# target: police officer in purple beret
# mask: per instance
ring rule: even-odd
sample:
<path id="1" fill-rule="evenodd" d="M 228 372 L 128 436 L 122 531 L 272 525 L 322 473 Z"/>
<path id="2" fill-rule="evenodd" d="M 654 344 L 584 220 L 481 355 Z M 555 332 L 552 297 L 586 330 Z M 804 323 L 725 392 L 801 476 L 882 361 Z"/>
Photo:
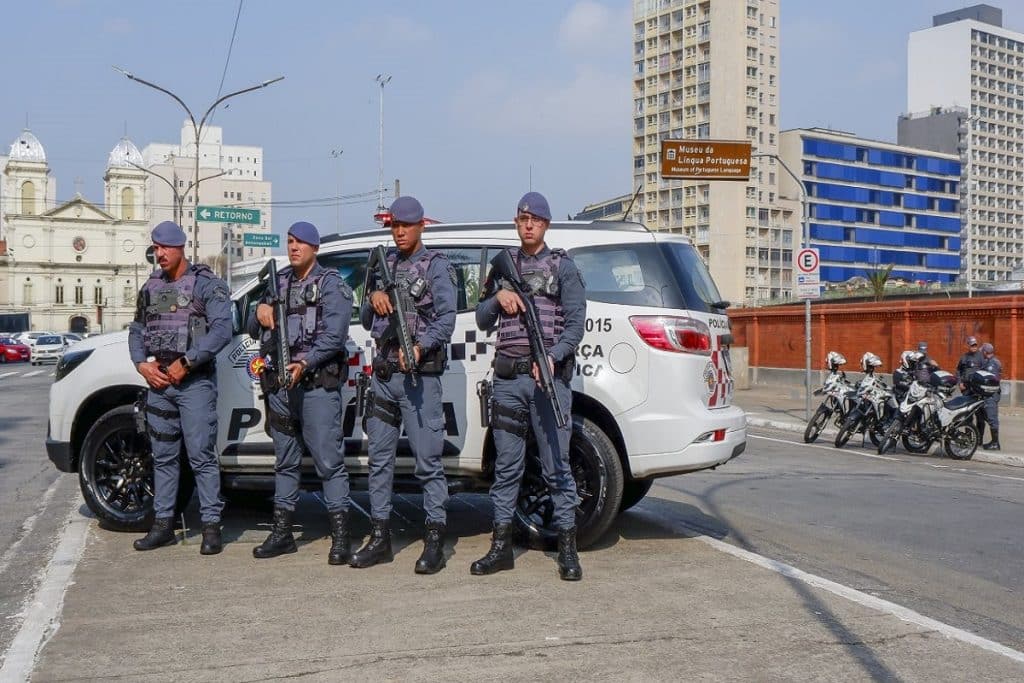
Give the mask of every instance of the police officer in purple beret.
<path id="1" fill-rule="evenodd" d="M 202 525 L 201 555 L 216 554 L 222 551 L 220 521 L 223 504 L 220 498 L 220 473 L 216 447 L 217 418 L 215 356 L 229 343 L 232 333 L 230 293 L 226 284 L 205 265 L 188 263 L 184 255 L 186 235 L 178 224 L 165 220 L 152 230 L 155 260 L 159 266 L 140 290 L 134 321 L 130 324 L 128 342 L 132 363 L 148 384 L 145 412 L 152 449 L 154 476 L 154 521 L 147 535 L 133 543 L 136 550 L 148 550 L 175 543 L 173 520 L 179 484 L 181 447 L 183 442 L 199 494 Z"/>
<path id="2" fill-rule="evenodd" d="M 586 298 L 583 280 L 573 260 L 564 250 L 548 248 L 544 237 L 550 225 L 551 213 L 546 197 L 536 192 L 528 192 L 518 202 L 515 220 L 521 247 L 510 250 L 524 283 L 530 283 L 557 395 L 564 410 L 568 412 L 566 426 L 558 427 L 553 406 L 536 381 L 538 371 L 532 361 L 527 333 L 521 314 L 526 308 L 517 293 L 489 277 L 476 312 L 477 327 L 482 330 L 497 329 L 491 426 L 496 452 L 493 484 L 490 491 L 494 509 L 494 522 L 491 548 L 484 557 L 471 564 L 471 574 L 483 575 L 514 568 L 511 525 L 525 465 L 526 436 L 532 428 L 543 475 L 553 503 L 558 536 L 558 570 L 561 579 L 575 582 L 583 577 L 576 547 L 576 508 L 580 501 L 568 457 L 571 428 L 572 379 L 576 348 L 583 338 L 586 315 Z"/>
<path id="3" fill-rule="evenodd" d="M 425 226 L 423 206 L 412 196 L 401 196 L 391 204 L 391 231 L 396 247 L 387 251 L 386 266 L 394 275 L 413 342 L 414 359 L 404 358 L 388 321 L 393 310 L 388 293 L 379 289 L 376 278 L 369 279 L 361 310 L 361 322 L 377 343 L 365 423 L 368 440 L 371 531 L 367 544 L 352 556 L 351 567 L 364 568 L 393 560 L 390 529 L 391 502 L 397 444 L 403 423 L 415 460 L 415 473 L 423 488 L 423 504 L 426 515 L 423 550 L 413 569 L 419 574 L 433 574 L 445 567 L 444 542 L 448 489 L 441 458 L 445 437 L 441 380 L 447 359 L 447 346 L 454 331 L 456 312 L 456 273 L 442 252 L 426 249 L 421 238 Z"/>
<path id="4" fill-rule="evenodd" d="M 253 549 L 254 558 L 267 559 L 298 551 L 291 529 L 293 514 L 299 499 L 301 463 L 304 451 L 310 454 L 321 482 L 330 524 L 332 542 L 328 555 L 328 565 L 345 565 L 350 559 L 350 535 L 349 531 L 350 483 L 344 460 L 341 408 L 341 387 L 347 380 L 346 345 L 353 304 L 352 290 L 336 270 L 322 267 L 316 259 L 320 244 L 320 233 L 312 223 L 301 221 L 290 226 L 287 239 L 289 266 L 278 271 L 278 291 L 286 299 L 287 319 L 285 323 L 292 363 L 286 367 L 291 377 L 290 385 L 269 387 L 267 420 L 276 453 L 273 528 L 265 541 Z M 259 304 L 248 326 L 249 335 L 256 340 L 275 327 L 274 308 L 266 301 Z"/>

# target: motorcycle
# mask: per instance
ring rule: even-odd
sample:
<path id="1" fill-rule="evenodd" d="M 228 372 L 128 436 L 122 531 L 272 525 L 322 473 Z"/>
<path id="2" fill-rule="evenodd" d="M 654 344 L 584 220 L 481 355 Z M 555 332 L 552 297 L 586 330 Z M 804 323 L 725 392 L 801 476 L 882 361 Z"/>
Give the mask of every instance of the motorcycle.
<path id="1" fill-rule="evenodd" d="M 815 441 L 830 420 L 837 428 L 841 427 L 856 395 L 854 387 L 846 378 L 845 372 L 831 370 L 823 385 L 813 392 L 815 396 L 821 396 L 825 397 L 812 416 L 805 429 L 804 436 L 805 443 L 811 443 Z"/>
<path id="2" fill-rule="evenodd" d="M 984 398 L 970 393 L 950 398 L 956 379 L 949 372 L 935 371 L 927 385 L 917 381 L 913 381 L 892 420 L 885 429 L 884 437 L 878 447 L 878 453 L 882 454 L 895 446 L 899 439 L 907 450 L 914 453 L 927 453 L 935 441 L 941 441 L 945 452 L 951 458 L 962 460 L 971 459 L 979 444 L 980 436 L 975 425 L 975 416 L 984 406 Z"/>
<path id="3" fill-rule="evenodd" d="M 895 413 L 896 405 L 892 392 L 886 384 L 872 374 L 868 374 L 858 385 L 857 396 L 838 433 L 834 442 L 836 447 L 844 447 L 854 433 L 865 434 L 877 446 L 881 443 L 885 433 L 885 427 L 891 416 Z"/>

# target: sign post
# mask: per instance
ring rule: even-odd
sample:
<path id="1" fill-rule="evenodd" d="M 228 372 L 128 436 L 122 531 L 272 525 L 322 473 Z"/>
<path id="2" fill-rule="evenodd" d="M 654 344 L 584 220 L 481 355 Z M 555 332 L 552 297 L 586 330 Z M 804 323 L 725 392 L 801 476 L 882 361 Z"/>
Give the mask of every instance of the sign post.
<path id="1" fill-rule="evenodd" d="M 199 221 L 209 222 L 232 223 L 254 225 L 259 225 L 261 221 L 261 215 L 260 210 L 232 207 L 198 206 L 196 215 Z"/>
<path id="2" fill-rule="evenodd" d="M 804 248 L 798 251 L 796 262 L 797 272 L 797 283 L 796 294 L 799 299 L 820 299 L 820 260 L 818 248 Z"/>
<path id="3" fill-rule="evenodd" d="M 247 232 L 243 234 L 243 246 L 248 247 L 278 248 L 280 245 L 280 235 L 265 233 L 255 233 Z"/>
<path id="4" fill-rule="evenodd" d="M 740 180 L 745 181 L 749 179 L 751 160 L 751 143 L 747 141 L 721 140 L 692 140 L 666 139 L 661 141 L 661 177 L 669 179 L 710 180 Z"/>

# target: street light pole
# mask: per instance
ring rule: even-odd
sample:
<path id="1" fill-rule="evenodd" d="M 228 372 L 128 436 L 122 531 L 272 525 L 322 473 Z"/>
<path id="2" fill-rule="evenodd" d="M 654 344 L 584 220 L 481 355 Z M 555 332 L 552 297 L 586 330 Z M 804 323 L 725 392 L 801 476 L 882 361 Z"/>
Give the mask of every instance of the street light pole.
<path id="1" fill-rule="evenodd" d="M 375 80 L 379 85 L 380 89 L 379 108 L 379 163 L 378 206 L 378 212 L 383 212 L 385 208 L 383 203 L 384 193 L 383 147 L 384 143 L 384 88 L 390 81 L 392 77 L 387 74 L 378 74 Z"/>
<path id="2" fill-rule="evenodd" d="M 804 184 L 800 179 L 778 155 L 773 153 L 758 153 L 750 155 L 752 158 L 763 157 L 769 157 L 775 159 L 796 184 L 799 193 L 801 206 L 801 220 L 802 248 L 809 248 L 809 233 L 807 195 Z M 811 410 L 811 349 L 812 345 L 811 328 L 811 303 L 809 297 L 805 302 L 805 419 L 810 420 Z"/>
<path id="3" fill-rule="evenodd" d="M 172 191 L 175 204 L 174 209 L 175 221 L 180 227 L 183 217 L 183 207 L 185 198 L 190 190 L 199 183 L 191 181 L 185 189 L 184 193 L 179 193 L 174 182 L 169 180 L 162 175 L 142 166 L 131 162 L 127 162 L 132 166 L 162 180 L 169 185 Z M 202 178 L 199 181 L 204 181 L 225 175 L 228 171 L 222 171 Z M 177 179 L 176 172 L 173 178 Z"/>
<path id="4" fill-rule="evenodd" d="M 971 214 L 971 185 L 973 177 L 972 166 L 972 153 L 974 124 L 980 119 L 979 115 L 969 115 L 967 119 L 968 129 L 966 174 L 962 174 L 961 180 L 962 200 L 961 208 L 966 224 L 963 231 L 966 242 L 966 256 L 967 264 L 966 273 L 968 298 L 973 298 L 973 281 L 974 277 L 973 266 L 973 241 L 972 236 L 973 220 Z"/>
<path id="5" fill-rule="evenodd" d="M 330 153 L 331 157 L 339 161 L 338 170 L 339 175 L 338 186 L 338 200 L 337 223 L 337 232 L 341 233 L 341 198 L 342 192 L 341 188 L 342 184 L 341 177 L 341 158 L 344 152 L 342 148 L 331 149 Z"/>
<path id="6" fill-rule="evenodd" d="M 208 118 L 218 105 L 232 97 L 263 88 L 284 79 L 283 75 L 246 88 L 229 93 L 217 99 L 206 111 L 198 124 L 191 110 L 179 96 L 167 89 L 139 77 L 120 67 L 112 66 L 115 70 L 132 80 L 164 93 L 176 101 L 187 113 L 193 129 L 195 142 L 195 182 L 189 187 L 194 187 L 193 238 L 193 247 L 192 260 L 197 261 L 198 243 L 198 223 L 199 185 L 202 180 L 199 176 L 200 155 L 199 153 L 201 134 Z"/>

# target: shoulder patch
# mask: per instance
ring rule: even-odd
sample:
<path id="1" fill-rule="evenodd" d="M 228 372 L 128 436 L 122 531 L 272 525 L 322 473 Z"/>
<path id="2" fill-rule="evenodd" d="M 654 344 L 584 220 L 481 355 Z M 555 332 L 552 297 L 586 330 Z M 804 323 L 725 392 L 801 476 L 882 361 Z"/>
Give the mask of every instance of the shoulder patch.
<path id="1" fill-rule="evenodd" d="M 339 289 L 341 293 L 344 298 L 349 300 L 353 300 L 354 296 L 353 291 L 345 279 L 339 277 Z"/>
<path id="2" fill-rule="evenodd" d="M 217 301 L 228 301 L 230 298 L 230 292 L 225 284 L 221 285 L 219 284 L 214 287 L 212 294 L 212 298 Z"/>
<path id="3" fill-rule="evenodd" d="M 451 281 L 453 285 L 457 286 L 458 282 L 457 274 L 453 265 L 449 262 L 447 265 L 447 271 Z"/>

